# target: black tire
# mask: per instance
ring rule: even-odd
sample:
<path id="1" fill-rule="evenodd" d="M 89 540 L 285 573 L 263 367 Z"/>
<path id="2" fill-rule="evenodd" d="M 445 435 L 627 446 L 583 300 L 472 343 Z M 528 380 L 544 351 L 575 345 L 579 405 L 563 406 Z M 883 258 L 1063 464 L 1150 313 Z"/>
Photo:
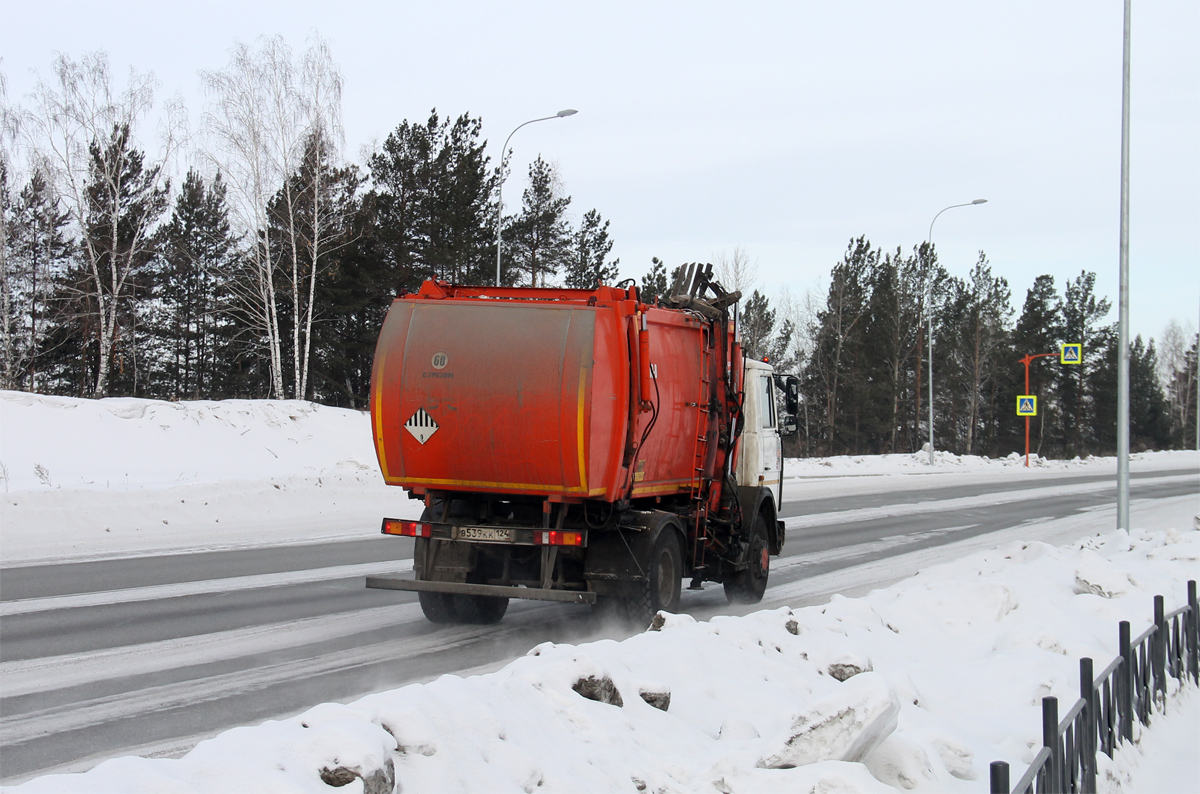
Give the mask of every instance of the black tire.
<path id="1" fill-rule="evenodd" d="M 457 613 L 460 622 L 472 624 L 491 625 L 499 622 L 505 614 L 509 603 L 509 598 L 503 597 L 467 595 L 452 595 L 453 605 Z"/>
<path id="2" fill-rule="evenodd" d="M 417 596 L 424 616 L 431 622 L 441 624 L 462 622 L 457 611 L 452 595 L 445 593 L 420 591 Z"/>
<path id="3" fill-rule="evenodd" d="M 647 571 L 647 581 L 643 582 L 637 594 L 627 600 L 626 606 L 629 619 L 636 624 L 648 625 L 658 611 L 676 612 L 679 607 L 683 569 L 682 554 L 676 532 L 672 526 L 668 525 L 662 528 L 656 540 Z"/>
<path id="4" fill-rule="evenodd" d="M 762 600 L 767 584 L 769 573 L 769 545 L 766 520 L 760 512 L 756 517 L 749 538 L 747 556 L 748 567 L 724 578 L 724 588 L 727 599 L 730 603 L 755 604 Z"/>

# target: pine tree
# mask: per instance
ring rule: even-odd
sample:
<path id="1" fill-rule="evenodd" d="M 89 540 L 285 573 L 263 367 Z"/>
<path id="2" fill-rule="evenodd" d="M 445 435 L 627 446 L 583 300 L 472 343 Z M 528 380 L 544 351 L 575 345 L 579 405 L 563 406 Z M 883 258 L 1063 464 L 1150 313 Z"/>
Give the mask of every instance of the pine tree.
<path id="1" fill-rule="evenodd" d="M 821 406 L 824 414 L 823 444 L 826 454 L 858 449 L 858 421 L 861 417 L 863 374 L 858 365 L 866 342 L 864 334 L 868 297 L 868 275 L 877 264 L 882 254 L 863 237 L 850 241 L 843 260 L 833 268 L 825 308 L 818 313 L 812 335 L 814 339 L 814 349 L 805 374 L 805 396 L 815 406 Z"/>
<path id="2" fill-rule="evenodd" d="M 769 299 L 755 289 L 741 309 L 739 319 L 742 347 L 746 357 L 769 361 L 778 372 L 787 372 L 793 370 L 796 362 L 789 359 L 788 355 L 794 328 L 790 320 L 777 321 L 777 312 L 771 308 Z"/>
<path id="3" fill-rule="evenodd" d="M 902 445 L 908 447 L 915 438 L 915 431 L 903 432 L 901 426 L 901 407 L 910 403 L 914 389 L 909 373 L 916 364 L 914 354 L 919 355 L 916 344 L 920 287 L 917 276 L 918 265 L 915 258 L 905 258 L 899 248 L 893 253 L 886 254 L 869 275 L 869 299 L 866 335 L 872 342 L 864 351 L 872 373 L 868 387 L 867 422 L 871 449 L 878 452 L 896 452 Z"/>
<path id="4" fill-rule="evenodd" d="M 228 311 L 234 304 L 234 296 L 228 287 L 237 251 L 229 217 L 225 185 L 219 173 L 207 187 L 200 174 L 189 170 L 175 203 L 171 218 L 158 233 L 158 254 L 153 271 L 156 299 L 154 331 L 163 353 L 156 367 L 155 393 L 171 399 L 217 399 L 226 396 L 221 385 L 222 373 L 229 356 L 233 324 Z"/>
<path id="5" fill-rule="evenodd" d="M 1094 358 L 1090 356 L 1089 347 L 1094 345 L 1100 322 L 1108 313 L 1111 305 L 1107 299 L 1095 295 L 1095 273 L 1085 272 L 1067 284 L 1062 305 L 1062 329 L 1064 342 L 1083 344 L 1083 360 L 1060 379 L 1058 386 L 1058 397 L 1061 407 L 1061 439 L 1063 454 L 1068 458 L 1088 453 L 1093 446 L 1093 431 L 1096 426 L 1093 406 L 1096 389 L 1089 384 L 1090 377 L 1096 366 Z"/>
<path id="6" fill-rule="evenodd" d="M 481 120 L 464 114 L 452 123 L 440 118 L 435 108 L 424 125 L 404 121 L 386 139 L 381 149 L 369 158 L 373 206 L 380 222 L 377 228 L 363 231 L 379 238 L 378 251 L 392 275 L 393 293 L 416 289 L 425 278 L 438 278 L 460 283 L 490 283 L 494 275 L 495 206 L 492 198 L 496 176 L 489 168 L 481 135 Z"/>
<path id="7" fill-rule="evenodd" d="M 322 315 L 314 325 L 315 342 L 314 387 L 320 399 L 331 404 L 357 409 L 367 404 L 375 346 L 380 328 L 394 296 L 393 286 L 394 272 L 381 264 L 386 260 L 380 250 L 383 244 L 371 231 L 379 227 L 378 207 L 369 193 L 359 205 L 349 233 L 349 244 L 338 251 L 327 275 L 318 285 L 317 304 L 322 307 Z"/>
<path id="8" fill-rule="evenodd" d="M 508 273 L 501 275 L 507 284 L 519 283 L 533 287 L 548 286 L 571 259 L 572 237 L 565 215 L 572 199 L 564 195 L 557 169 L 539 156 L 530 166 L 528 176 L 529 184 L 523 193 L 521 213 L 506 223 L 505 259 L 509 262 Z M 514 276 L 519 273 L 519 281 Z"/>
<path id="9" fill-rule="evenodd" d="M 1157 375 L 1158 364 L 1154 339 L 1144 344 L 1139 334 L 1130 348 L 1130 444 L 1133 451 L 1168 449 L 1170 445 L 1170 423 L 1167 402 Z"/>
<path id="10" fill-rule="evenodd" d="M 601 284 L 613 284 L 619 273 L 619 260 L 606 261 L 613 245 L 608 233 L 609 221 L 602 220 L 598 210 L 592 209 L 584 214 L 579 228 L 574 234 L 574 246 L 564 271 L 564 282 L 566 287 L 576 289 L 592 289 Z"/>
<path id="11" fill-rule="evenodd" d="M 440 278 L 456 283 L 488 284 L 494 279 L 494 261 L 495 209 L 492 197 L 496 177 L 488 168 L 488 158 L 484 153 L 485 142 L 480 139 L 482 124 L 480 119 L 463 114 L 451 125 L 441 127 L 437 138 L 440 148 L 435 154 L 429 182 L 428 205 L 423 214 L 425 224 L 422 260 Z M 435 113 L 429 124 L 435 124 Z"/>
<path id="12" fill-rule="evenodd" d="M 1025 393 L 1024 367 L 1019 361 L 1024 356 L 1055 352 L 1065 332 L 1062 327 L 1061 300 L 1051 275 L 1040 275 L 1027 292 L 1023 307 L 1012 334 L 1010 360 L 999 365 L 1007 375 L 1005 388 L 998 397 L 997 413 L 1011 410 L 1017 395 Z M 1031 449 L 1041 455 L 1057 452 L 1056 441 L 1061 410 L 1056 401 L 1059 368 L 1049 359 L 1038 359 L 1029 366 L 1029 393 L 1038 396 L 1038 416 L 1030 422 Z M 1010 431 L 1005 437 L 1009 451 L 1023 450 L 1023 422 L 1013 421 L 1008 426 Z"/>
<path id="13" fill-rule="evenodd" d="M 74 248 L 68 234 L 68 214 L 60 206 L 43 171 L 37 168 L 14 202 L 6 200 L 5 212 L 7 233 L 5 259 L 4 298 L 6 323 L 4 349 L 4 388 L 19 388 L 35 392 L 41 390 L 40 362 L 50 326 L 55 322 L 55 307 L 51 299 L 54 282 L 68 269 Z"/>
<path id="14" fill-rule="evenodd" d="M 1139 334 L 1130 345 L 1129 368 L 1130 397 L 1129 434 L 1130 451 L 1136 452 L 1169 448 L 1171 441 L 1169 410 L 1157 373 L 1157 358 L 1154 340 L 1145 343 Z M 1117 449 L 1117 360 L 1119 349 L 1119 336 L 1116 323 L 1096 331 L 1094 338 L 1097 342 L 1096 363 L 1090 378 L 1090 386 L 1094 395 L 1094 451 L 1103 454 L 1115 454 Z"/>
<path id="15" fill-rule="evenodd" d="M 642 278 L 639 293 L 641 300 L 648 303 L 653 303 L 664 297 L 669 287 L 665 265 L 658 257 L 652 257 L 651 268 Z"/>
<path id="16" fill-rule="evenodd" d="M 958 326 L 959 356 L 967 390 L 967 407 L 963 451 L 968 454 L 978 454 L 979 435 L 991 413 L 992 401 L 986 399 L 998 368 L 1005 364 L 1000 358 L 1008 338 L 1008 322 L 1012 312 L 1009 306 L 1011 292 L 1005 279 L 993 276 L 987 260 L 982 250 L 965 287 L 962 324 Z"/>

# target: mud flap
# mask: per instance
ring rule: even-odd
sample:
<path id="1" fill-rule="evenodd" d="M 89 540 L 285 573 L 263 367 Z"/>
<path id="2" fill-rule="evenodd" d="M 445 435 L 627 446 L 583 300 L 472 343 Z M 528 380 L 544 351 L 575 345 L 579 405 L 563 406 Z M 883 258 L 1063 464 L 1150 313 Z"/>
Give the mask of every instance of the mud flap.
<path id="1" fill-rule="evenodd" d="M 605 532 L 593 530 L 589 534 L 584 576 L 591 591 L 603 596 L 633 597 L 648 579 L 648 569 L 659 534 L 663 531 L 678 531 L 678 521 L 675 515 L 661 511 L 654 511 L 645 515 L 642 529 L 623 528 Z"/>

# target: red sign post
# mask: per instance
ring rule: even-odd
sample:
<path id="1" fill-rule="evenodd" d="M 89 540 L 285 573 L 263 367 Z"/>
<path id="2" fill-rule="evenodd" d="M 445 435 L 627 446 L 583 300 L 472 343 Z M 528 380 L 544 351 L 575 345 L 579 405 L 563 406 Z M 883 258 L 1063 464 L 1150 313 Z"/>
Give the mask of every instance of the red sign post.
<path id="1" fill-rule="evenodd" d="M 1025 367 L 1025 395 L 1029 395 L 1030 390 L 1029 379 L 1029 367 L 1031 362 L 1039 358 L 1060 355 L 1059 353 L 1046 353 L 1048 354 L 1028 355 L 1024 356 L 1021 360 Z M 1030 421 L 1030 415 L 1025 415 L 1025 466 L 1029 468 L 1029 443 Z"/>

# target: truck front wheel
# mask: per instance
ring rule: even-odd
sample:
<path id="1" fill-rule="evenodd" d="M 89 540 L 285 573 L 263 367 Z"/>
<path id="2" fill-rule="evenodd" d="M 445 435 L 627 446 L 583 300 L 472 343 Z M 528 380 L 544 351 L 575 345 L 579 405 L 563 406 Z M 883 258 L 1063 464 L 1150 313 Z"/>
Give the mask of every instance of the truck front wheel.
<path id="1" fill-rule="evenodd" d="M 769 571 L 769 549 L 766 520 L 760 512 L 756 517 L 749 537 L 747 567 L 725 577 L 723 584 L 727 600 L 732 603 L 754 604 L 761 601 L 765 592 Z"/>
<path id="2" fill-rule="evenodd" d="M 682 554 L 674 529 L 669 526 L 664 526 L 657 537 L 646 575 L 638 593 L 627 601 L 627 608 L 630 619 L 636 623 L 649 623 L 660 609 L 673 613 L 679 609 L 682 573 Z"/>

